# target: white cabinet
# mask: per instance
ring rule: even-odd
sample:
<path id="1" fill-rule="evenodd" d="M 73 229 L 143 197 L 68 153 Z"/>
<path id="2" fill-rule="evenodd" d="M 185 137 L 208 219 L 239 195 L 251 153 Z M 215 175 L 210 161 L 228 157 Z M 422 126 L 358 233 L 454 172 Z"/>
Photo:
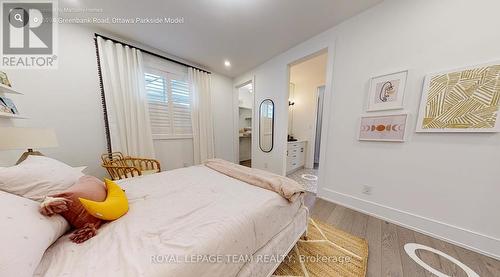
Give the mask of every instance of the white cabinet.
<path id="1" fill-rule="evenodd" d="M 297 141 L 295 142 L 288 142 L 287 149 L 287 166 L 286 170 L 287 174 L 288 174 L 294 171 L 303 167 L 304 167 L 305 163 L 306 149 L 306 141 Z"/>
<path id="2" fill-rule="evenodd" d="M 246 136 L 240 135 L 239 140 L 239 160 L 240 162 L 243 161 L 251 160 L 251 140 L 252 140 L 251 136 Z"/>

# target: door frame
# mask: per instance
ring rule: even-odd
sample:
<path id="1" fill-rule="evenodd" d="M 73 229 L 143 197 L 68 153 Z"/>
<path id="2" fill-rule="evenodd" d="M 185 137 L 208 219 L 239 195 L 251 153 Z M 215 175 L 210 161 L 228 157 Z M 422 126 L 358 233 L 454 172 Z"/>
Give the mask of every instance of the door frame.
<path id="1" fill-rule="evenodd" d="M 308 166 L 312 166 L 310 168 L 314 168 L 315 155 L 316 149 L 317 130 L 318 126 L 321 130 L 324 122 L 323 118 L 320 126 L 317 125 L 318 119 L 318 106 L 320 95 L 320 91 L 322 87 L 323 89 L 322 105 L 324 110 L 324 104 L 326 87 L 327 86 L 323 85 L 322 86 L 318 86 L 315 93 L 315 102 L 316 104 L 314 110 L 314 118 L 313 123 L 314 128 L 311 131 L 311 145 L 308 150 L 309 151 L 310 151 L 312 157 L 311 162 L 312 160 L 312 165 L 307 165 L 306 163 L 306 168 L 309 168 Z M 320 146 L 321 146 L 321 137 L 320 139 Z M 320 151 L 321 151 L 321 147 L 320 147 Z"/>
<path id="2" fill-rule="evenodd" d="M 233 93 L 233 137 L 234 163 L 239 164 L 239 103 L 239 90 L 240 88 L 249 84 L 252 84 L 252 97 L 253 101 L 252 110 L 252 125 L 251 148 L 251 159 L 254 160 L 255 131 L 255 90 L 256 92 L 255 83 L 255 76 L 252 76 L 251 78 L 241 82 L 234 86 Z"/>
<path id="3" fill-rule="evenodd" d="M 321 128 L 322 130 L 322 134 L 320 140 L 320 144 L 326 146 L 325 143 L 327 140 L 328 124 L 329 120 L 325 122 L 325 120 L 329 114 L 327 109 L 330 107 L 329 103 L 332 92 L 333 67 L 334 47 L 332 46 L 328 46 L 303 56 L 291 62 L 287 65 L 287 100 L 290 96 L 290 90 L 289 86 L 291 74 L 291 67 L 301 63 L 322 54 L 327 53 L 327 59 L 325 75 L 325 91 L 323 97 L 323 110 L 322 117 L 323 119 Z M 322 179 L 322 164 L 325 164 L 325 159 L 326 147 L 320 147 L 320 159 L 318 171 L 318 193 L 319 195 L 320 182 Z M 286 151 L 283 160 L 283 170 L 285 176 L 286 174 L 286 160 L 287 158 Z M 308 146 L 308 155 L 314 155 L 310 150 L 310 146 Z M 287 142 L 285 142 L 285 149 L 287 149 Z M 314 132 L 313 139 L 316 135 L 314 127 Z M 287 123 L 289 122 L 287 113 Z M 314 96 L 317 97 L 317 91 Z M 315 114 L 315 123 L 317 119 Z M 314 156 L 313 159 L 312 157 L 314 167 Z M 286 129 L 288 133 L 288 125 Z M 313 142 L 308 142 L 309 145 Z M 307 169 L 307 162 L 305 166 Z M 317 104 L 315 110 L 317 109 Z"/>

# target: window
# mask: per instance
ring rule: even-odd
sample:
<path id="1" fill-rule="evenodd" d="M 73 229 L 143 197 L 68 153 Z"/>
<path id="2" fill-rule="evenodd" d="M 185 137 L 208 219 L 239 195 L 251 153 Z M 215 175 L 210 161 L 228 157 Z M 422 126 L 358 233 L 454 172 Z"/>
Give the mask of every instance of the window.
<path id="1" fill-rule="evenodd" d="M 191 98 L 190 88 L 188 83 L 186 74 L 177 74 L 156 69 L 146 68 L 145 75 L 146 88 L 149 105 L 149 111 L 153 136 L 156 139 L 183 138 L 192 138 L 191 115 Z"/>

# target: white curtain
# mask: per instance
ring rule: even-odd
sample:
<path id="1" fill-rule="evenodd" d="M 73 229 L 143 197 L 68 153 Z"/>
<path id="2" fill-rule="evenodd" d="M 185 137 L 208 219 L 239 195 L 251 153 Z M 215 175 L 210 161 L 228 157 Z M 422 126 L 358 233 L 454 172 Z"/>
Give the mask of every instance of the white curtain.
<path id="1" fill-rule="evenodd" d="M 209 159 L 214 158 L 214 147 L 213 124 L 211 108 L 212 107 L 211 88 L 211 83 L 210 74 L 201 71 L 193 68 L 188 68 L 188 80 L 191 85 L 192 99 L 192 118 L 193 140 L 194 163 L 198 164 Z"/>
<path id="2" fill-rule="evenodd" d="M 154 149 L 149 117 L 148 105 L 145 87 L 142 52 L 136 49 L 98 37 L 97 39 L 104 90 L 110 130 L 111 142 L 113 151 L 120 151 L 127 155 L 143 157 L 154 158 Z"/>

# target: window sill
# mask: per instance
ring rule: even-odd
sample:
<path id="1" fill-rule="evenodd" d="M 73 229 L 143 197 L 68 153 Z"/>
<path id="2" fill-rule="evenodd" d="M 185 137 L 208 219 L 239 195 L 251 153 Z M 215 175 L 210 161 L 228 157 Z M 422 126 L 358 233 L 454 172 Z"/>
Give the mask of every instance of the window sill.
<path id="1" fill-rule="evenodd" d="M 191 135 L 163 135 L 153 134 L 153 140 L 174 140 L 189 139 L 193 139 L 193 136 Z"/>

